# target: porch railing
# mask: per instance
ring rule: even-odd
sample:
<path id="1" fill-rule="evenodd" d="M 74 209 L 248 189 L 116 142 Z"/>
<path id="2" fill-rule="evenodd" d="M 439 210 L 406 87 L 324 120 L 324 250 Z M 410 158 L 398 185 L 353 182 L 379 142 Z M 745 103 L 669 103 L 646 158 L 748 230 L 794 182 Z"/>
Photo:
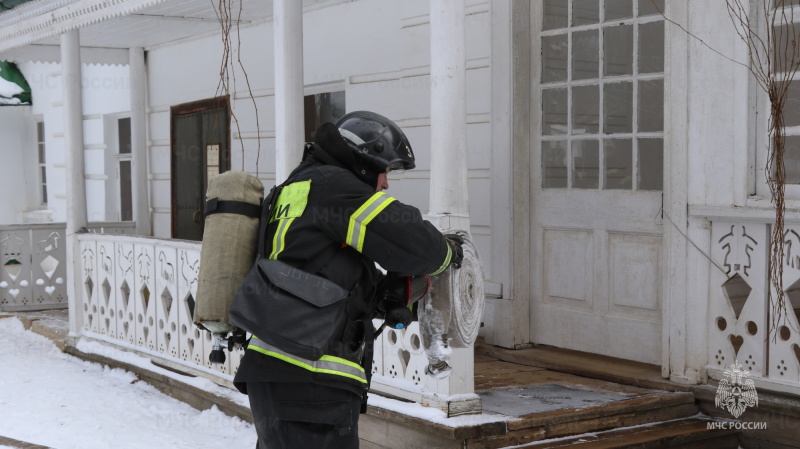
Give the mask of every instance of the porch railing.
<path id="1" fill-rule="evenodd" d="M 209 357 L 212 345 L 210 333 L 197 329 L 192 322 L 192 311 L 195 300 L 200 259 L 200 243 L 139 237 L 84 234 L 79 236 L 81 288 L 78 304 L 81 310 L 81 337 L 98 340 L 146 356 L 159 363 L 184 372 L 209 378 L 218 383 L 229 385 L 244 352 L 238 351 L 228 354 L 225 364 L 210 364 Z M 446 401 L 436 402 L 436 380 L 423 374 L 427 361 L 417 323 L 404 330 L 387 330 L 376 343 L 373 367 L 373 390 L 398 395 L 402 390 L 409 399 L 441 408 L 447 407 Z"/>
<path id="2" fill-rule="evenodd" d="M 0 262 L 3 266 L 0 272 L 0 311 L 27 311 L 67 307 L 66 276 L 65 223 L 51 223 L 44 224 L 8 225 L 0 226 Z M 130 222 L 118 223 L 92 223 L 89 227 L 90 232 L 110 234 L 130 234 L 134 232 L 135 223 Z"/>
<path id="3" fill-rule="evenodd" d="M 785 252 L 783 260 L 783 282 L 786 301 L 780 309 L 767 295 L 771 288 L 768 274 L 771 233 L 771 224 L 768 217 L 744 219 L 731 217 L 722 217 L 711 222 L 711 258 L 713 262 L 709 277 L 708 367 L 710 376 L 720 380 L 735 362 L 760 385 L 771 385 L 773 389 L 800 391 L 800 290 L 800 223 L 787 222 L 784 232 Z"/>

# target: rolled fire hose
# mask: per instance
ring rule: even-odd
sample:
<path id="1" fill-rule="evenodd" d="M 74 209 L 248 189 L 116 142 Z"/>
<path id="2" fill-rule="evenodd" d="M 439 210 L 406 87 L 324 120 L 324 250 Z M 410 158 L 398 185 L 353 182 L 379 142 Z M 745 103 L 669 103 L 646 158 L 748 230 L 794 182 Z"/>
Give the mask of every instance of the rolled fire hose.
<path id="1" fill-rule="evenodd" d="M 424 348 L 429 360 L 429 374 L 438 375 L 436 366 L 445 367 L 451 353 L 451 347 L 460 348 L 468 348 L 475 342 L 479 331 L 485 303 L 483 272 L 476 248 L 469 235 L 464 231 L 449 231 L 445 233 L 457 233 L 464 238 L 463 250 L 464 258 L 460 268 L 451 267 L 439 275 L 432 277 L 432 286 L 430 295 L 424 299 L 419 310 L 419 318 L 420 332 Z M 442 370 L 443 375 L 447 370 Z"/>

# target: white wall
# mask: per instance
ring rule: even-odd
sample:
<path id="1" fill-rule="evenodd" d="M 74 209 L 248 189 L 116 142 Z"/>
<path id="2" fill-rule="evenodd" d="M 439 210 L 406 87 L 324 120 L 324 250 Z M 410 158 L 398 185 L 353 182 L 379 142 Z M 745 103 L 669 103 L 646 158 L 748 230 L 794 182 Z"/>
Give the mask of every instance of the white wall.
<path id="1" fill-rule="evenodd" d="M 87 210 L 89 221 L 106 221 L 106 182 L 115 179 L 116 173 L 107 172 L 104 161 L 112 155 L 105 154 L 108 137 L 104 134 L 103 115 L 130 111 L 129 77 L 127 66 L 84 64 L 82 68 L 83 101 Z M 64 221 L 66 217 L 66 201 L 64 131 L 60 64 L 19 61 L 18 66 L 30 84 L 33 97 L 32 114 L 43 119 L 46 133 L 45 143 L 46 151 L 48 191 L 48 205 L 53 221 Z M 25 204 L 15 209 L 15 213 L 39 209 L 38 200 L 29 197 Z M 32 151 L 36 149 L 35 134 L 30 134 L 29 139 L 34 139 L 24 144 L 31 147 Z M 23 170 L 30 170 L 25 164 L 36 164 L 35 159 L 20 165 Z M 11 207 L 3 204 L 0 210 Z M 34 123 L 34 119 L 30 117 L 29 122 Z"/>
<path id="2" fill-rule="evenodd" d="M 423 210 L 428 208 L 430 157 L 430 103 L 428 2 L 423 0 L 403 1 L 380 0 L 348 3 L 305 12 L 304 21 L 304 68 L 306 85 L 345 84 L 347 111 L 363 109 L 374 110 L 394 120 L 405 129 L 417 157 L 417 169 L 390 178 L 390 194 Z M 222 50 L 219 37 L 213 36 L 149 51 L 147 55 L 149 96 L 149 132 L 155 236 L 167 237 L 171 235 L 170 183 L 170 106 L 215 97 Z M 492 151 L 490 147 L 490 41 L 491 23 L 488 2 L 468 2 L 467 39 L 468 141 L 472 230 L 482 255 L 491 252 L 490 182 Z M 262 138 L 259 156 L 255 114 L 241 71 L 236 72 L 237 85 L 231 107 L 238 117 L 242 139 L 232 123 L 232 168 L 255 173 L 269 186 L 274 182 L 274 110 L 273 31 L 272 22 L 242 30 L 242 58 L 256 101 Z M 487 266 L 487 278 L 493 279 L 492 266 Z"/>

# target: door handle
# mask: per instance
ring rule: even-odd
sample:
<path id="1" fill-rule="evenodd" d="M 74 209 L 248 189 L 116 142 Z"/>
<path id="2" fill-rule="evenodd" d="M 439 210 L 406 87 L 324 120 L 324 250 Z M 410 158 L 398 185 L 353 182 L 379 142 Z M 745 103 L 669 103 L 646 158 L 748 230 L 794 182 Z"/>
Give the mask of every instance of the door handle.
<path id="1" fill-rule="evenodd" d="M 193 214 L 193 220 L 194 222 L 199 224 L 201 222 L 200 217 L 201 212 L 200 210 L 196 210 Z"/>

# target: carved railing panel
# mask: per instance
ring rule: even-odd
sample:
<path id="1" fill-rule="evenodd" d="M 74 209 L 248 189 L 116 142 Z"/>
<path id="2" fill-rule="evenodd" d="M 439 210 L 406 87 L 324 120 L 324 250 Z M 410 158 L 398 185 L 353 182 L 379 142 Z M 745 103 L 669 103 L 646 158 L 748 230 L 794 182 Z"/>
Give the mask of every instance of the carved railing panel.
<path id="1" fill-rule="evenodd" d="M 133 243 L 124 243 L 115 244 L 110 241 L 100 241 L 105 248 L 100 256 L 104 264 L 113 264 L 114 277 L 113 292 L 117 306 L 117 338 L 129 344 L 135 344 L 137 340 L 137 328 L 135 324 L 138 320 L 138 297 L 134 272 L 133 253 Z M 125 255 L 125 260 L 120 259 L 120 255 Z"/>
<path id="2" fill-rule="evenodd" d="M 762 223 L 751 223 L 743 224 L 716 222 L 712 229 L 712 258 L 721 269 L 712 269 L 710 276 L 710 290 L 709 363 L 722 370 L 738 360 L 752 375 L 761 376 L 765 374 L 767 320 L 766 311 L 768 236 L 768 226 Z"/>
<path id="3" fill-rule="evenodd" d="M 157 291 L 155 283 L 157 272 L 157 262 L 154 245 L 147 243 L 138 243 L 133 245 L 133 252 L 124 252 L 122 248 L 117 247 L 117 255 L 121 263 L 126 267 L 129 262 L 134 267 L 135 283 L 135 292 L 137 316 L 136 326 L 137 336 L 137 345 L 157 352 L 156 305 Z"/>
<path id="4" fill-rule="evenodd" d="M 66 275 L 64 231 L 60 229 L 45 229 L 31 229 L 31 238 L 32 248 L 31 252 L 32 262 L 31 266 L 32 296 L 32 304 L 36 306 L 57 305 L 66 305 L 67 298 L 64 280 Z"/>
<path id="5" fill-rule="evenodd" d="M 99 329 L 97 316 L 99 311 L 97 296 L 97 265 L 96 261 L 97 249 L 97 241 L 86 241 L 80 243 L 80 258 L 82 262 L 82 269 L 77 271 L 81 277 L 80 281 L 81 287 L 79 290 L 83 295 L 84 299 L 82 310 L 83 310 L 83 330 L 98 333 Z"/>
<path id="6" fill-rule="evenodd" d="M 719 268 L 710 268 L 710 284 L 708 366 L 710 370 L 723 371 L 736 361 L 755 377 L 765 382 L 774 381 L 784 385 L 800 385 L 800 224 L 786 224 L 784 235 L 783 281 L 785 297 L 785 304 L 779 314 L 766 292 L 773 291 L 768 279 L 768 272 L 771 232 L 770 223 L 753 221 L 738 222 L 721 220 L 713 222 L 711 236 L 711 258 Z"/>
<path id="7" fill-rule="evenodd" d="M 211 333 L 198 330 L 192 322 L 192 312 L 196 294 L 201 244 L 149 238 L 84 234 L 79 237 L 82 258 L 80 272 L 84 282 L 80 305 L 83 310 L 83 334 L 134 351 L 163 363 L 186 367 L 192 374 L 205 376 L 222 383 L 229 381 L 238 368 L 244 351 L 226 352 L 227 362 L 220 365 L 210 363 L 208 356 L 212 348 Z M 385 330 L 375 344 L 373 371 L 375 375 L 374 391 L 390 393 L 446 409 L 447 400 L 436 404 L 440 381 L 424 374 L 428 359 L 423 348 L 419 324 L 414 322 L 405 330 Z M 376 327 L 382 323 L 376 319 Z"/>
<path id="8" fill-rule="evenodd" d="M 774 326 L 775 333 L 769 338 L 769 356 L 768 377 L 780 381 L 798 383 L 800 380 L 800 226 L 793 225 L 785 227 L 784 238 L 783 283 L 785 287 L 785 305 L 780 314 L 771 314 L 776 317 L 780 316 L 780 320 Z"/>
<path id="9" fill-rule="evenodd" d="M 193 360 L 202 361 L 202 354 L 204 353 L 200 331 L 195 332 L 195 327 L 192 321 L 192 313 L 194 306 L 194 299 L 196 295 L 199 267 L 199 250 L 183 249 L 178 249 L 178 277 L 177 281 L 178 289 L 173 307 L 176 311 L 177 315 L 176 329 L 173 331 L 178 342 L 177 347 L 179 352 L 178 357 L 182 360 Z"/>
<path id="10" fill-rule="evenodd" d="M 0 310 L 13 311 L 25 311 L 67 307 L 66 276 L 66 256 L 65 223 L 53 223 L 51 224 L 17 225 L 0 226 Z M 92 223 L 89 227 L 92 233 L 110 232 L 117 234 L 133 233 L 135 227 L 134 223 Z M 105 327 L 115 327 L 107 307 L 103 307 L 106 313 L 86 311 L 92 313 L 92 324 L 105 325 L 103 318 L 109 318 L 109 323 Z M 93 258 L 92 272 L 96 272 L 98 268 Z M 92 288 L 100 288 L 101 284 L 97 284 Z M 88 323 L 88 316 L 83 322 Z M 93 321 L 100 318 L 100 322 Z"/>

